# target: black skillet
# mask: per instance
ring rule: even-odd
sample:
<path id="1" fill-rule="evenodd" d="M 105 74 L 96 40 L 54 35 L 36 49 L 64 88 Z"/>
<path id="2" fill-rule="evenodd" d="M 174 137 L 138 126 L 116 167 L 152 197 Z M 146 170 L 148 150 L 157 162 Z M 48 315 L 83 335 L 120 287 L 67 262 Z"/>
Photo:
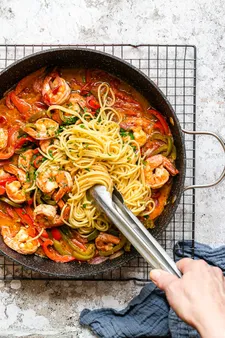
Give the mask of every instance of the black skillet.
<path id="1" fill-rule="evenodd" d="M 102 52 L 87 49 L 75 48 L 62 48 L 43 51 L 24 58 L 11 65 L 0 73 L 0 99 L 3 94 L 27 75 L 44 66 L 52 66 L 80 68 L 96 68 L 104 70 L 127 82 L 145 97 L 150 104 L 165 115 L 169 122 L 171 117 L 174 122 L 170 126 L 177 150 L 177 155 L 176 166 L 180 172 L 174 179 L 171 194 L 173 202 L 168 204 L 165 208 L 161 216 L 157 219 L 155 228 L 150 232 L 157 238 L 166 228 L 174 214 L 178 205 L 182 194 L 184 190 L 192 187 L 184 188 L 185 170 L 186 166 L 185 155 L 185 148 L 182 130 L 176 115 L 169 102 L 159 88 L 144 74 L 139 70 L 118 58 Z M 60 278 L 76 278 L 87 277 L 107 271 L 114 270 L 123 265 L 133 258 L 137 256 L 137 252 L 133 249 L 131 253 L 126 253 L 118 258 L 110 261 L 109 260 L 99 265 L 92 265 L 85 263 L 80 264 L 76 262 L 61 264 L 32 255 L 22 255 L 12 250 L 4 244 L 0 235 L 0 252 L 14 261 L 30 269 Z M 208 134 L 215 136 L 223 146 L 222 140 L 216 134 L 210 133 Z M 222 180 L 225 174 L 225 168 L 222 174 L 215 184 Z"/>

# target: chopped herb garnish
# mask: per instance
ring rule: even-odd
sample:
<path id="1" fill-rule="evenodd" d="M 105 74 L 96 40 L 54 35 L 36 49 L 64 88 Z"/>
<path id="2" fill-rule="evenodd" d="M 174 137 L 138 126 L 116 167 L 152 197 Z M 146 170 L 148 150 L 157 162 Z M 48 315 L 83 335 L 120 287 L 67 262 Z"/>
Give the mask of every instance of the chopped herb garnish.
<path id="1" fill-rule="evenodd" d="M 85 168 L 86 171 L 90 172 L 90 168 Z"/>
<path id="2" fill-rule="evenodd" d="M 48 153 L 51 158 L 53 158 L 53 154 L 52 150 L 48 150 L 50 151 Z"/>
<path id="3" fill-rule="evenodd" d="M 131 157 L 127 157 L 127 160 L 130 161 L 131 159 Z"/>
<path id="4" fill-rule="evenodd" d="M 87 205 L 85 204 L 83 204 L 83 208 L 86 208 Z"/>
<path id="5" fill-rule="evenodd" d="M 66 125 L 68 125 L 76 123 L 76 122 L 78 119 L 78 117 L 69 117 L 68 119 L 67 117 L 63 124 Z"/>
<path id="6" fill-rule="evenodd" d="M 143 161 L 144 166 L 148 165 L 147 164 L 147 161 Z"/>
<path id="7" fill-rule="evenodd" d="M 134 139 L 134 137 L 133 132 L 130 131 L 128 134 L 133 141 Z"/>
<path id="8" fill-rule="evenodd" d="M 89 145 L 87 144 L 85 144 L 84 147 L 85 148 L 87 149 Z"/>
<path id="9" fill-rule="evenodd" d="M 149 215 L 142 216 L 146 219 L 150 218 L 149 217 Z"/>
<path id="10" fill-rule="evenodd" d="M 99 108 L 95 110 L 97 111 L 95 112 L 99 113 L 100 112 L 100 108 Z"/>
<path id="11" fill-rule="evenodd" d="M 84 106 L 83 110 L 86 114 L 87 111 L 87 108 L 85 107 Z"/>
<path id="12" fill-rule="evenodd" d="M 26 156 L 22 154 L 20 154 L 20 157 L 24 160 L 26 160 Z"/>
<path id="13" fill-rule="evenodd" d="M 136 146 L 131 145 L 132 149 L 133 147 L 134 153 L 137 149 Z"/>
<path id="14" fill-rule="evenodd" d="M 126 137 L 128 135 L 127 131 L 122 128 L 120 130 L 120 134 L 122 137 Z"/>
<path id="15" fill-rule="evenodd" d="M 85 128 L 84 124 L 80 124 L 80 128 L 86 129 Z"/>

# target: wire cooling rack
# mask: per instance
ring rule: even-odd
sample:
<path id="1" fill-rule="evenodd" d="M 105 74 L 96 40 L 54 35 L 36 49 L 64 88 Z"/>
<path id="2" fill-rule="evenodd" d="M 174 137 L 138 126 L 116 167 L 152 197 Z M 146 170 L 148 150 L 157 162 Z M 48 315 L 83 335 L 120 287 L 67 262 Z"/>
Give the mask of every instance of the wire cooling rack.
<path id="1" fill-rule="evenodd" d="M 80 47 L 93 49 L 103 51 L 121 58 L 138 68 L 152 79 L 160 88 L 168 98 L 174 109 L 178 117 L 182 127 L 189 130 L 195 130 L 196 116 L 195 104 L 196 94 L 196 50 L 195 46 L 181 45 L 115 45 L 0 45 L 0 71 L 15 61 L 39 51 L 59 47 Z M 175 243 L 180 240 L 192 240 L 193 249 L 194 251 L 195 217 L 195 195 L 194 191 L 190 190 L 183 194 L 179 206 L 173 219 L 159 240 L 171 257 L 173 256 L 173 248 Z M 150 269 L 149 265 L 140 257 L 138 257 L 122 267 L 116 270 L 88 278 L 90 280 L 127 280 L 148 281 Z M 0 280 L 27 279 L 49 279 L 48 276 L 27 270 L 2 256 L 0 256 Z M 191 185 L 195 183 L 195 137 L 191 135 L 184 135 L 185 139 L 187 162 L 186 180 L 185 185 Z"/>

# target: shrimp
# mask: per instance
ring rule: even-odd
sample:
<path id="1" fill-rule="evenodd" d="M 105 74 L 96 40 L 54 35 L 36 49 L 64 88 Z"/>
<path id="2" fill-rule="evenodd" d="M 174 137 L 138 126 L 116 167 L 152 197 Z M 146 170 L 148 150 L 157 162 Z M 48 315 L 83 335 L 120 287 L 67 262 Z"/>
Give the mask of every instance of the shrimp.
<path id="1" fill-rule="evenodd" d="M 50 74 L 44 79 L 42 91 L 43 100 L 48 106 L 53 105 L 61 105 L 65 103 L 69 98 L 71 93 L 71 89 L 65 80 L 59 76 L 57 72 L 53 72 Z"/>
<path id="2" fill-rule="evenodd" d="M 117 237 L 110 234 L 104 233 L 105 232 L 100 232 L 100 233 L 96 239 L 95 238 L 95 243 L 98 250 L 107 251 L 111 250 L 112 249 L 114 244 L 117 245 L 120 243 L 120 239 Z"/>
<path id="3" fill-rule="evenodd" d="M 28 233 L 28 229 L 24 227 L 21 227 L 19 231 L 14 235 L 12 231 L 11 232 L 9 226 L 2 226 L 1 231 L 5 244 L 15 251 L 22 254 L 33 254 L 37 250 L 40 245 L 38 240 L 35 238 L 31 237 Z"/>
<path id="4" fill-rule="evenodd" d="M 57 183 L 55 178 L 58 173 L 58 167 L 50 167 L 52 168 L 48 168 L 42 171 L 37 172 L 36 183 L 38 187 L 43 193 L 48 194 L 52 193 L 54 190 L 58 188 L 58 183 Z"/>
<path id="5" fill-rule="evenodd" d="M 78 93 L 72 93 L 70 97 L 69 101 L 72 106 L 72 110 L 73 109 L 79 112 L 79 106 L 86 112 L 91 112 L 91 109 L 87 106 L 87 102 L 86 102 L 85 98 Z M 79 105 L 78 107 L 76 106 Z"/>
<path id="6" fill-rule="evenodd" d="M 58 188 L 60 189 L 58 191 L 54 193 L 53 197 L 57 203 L 66 193 L 67 193 L 71 191 L 73 186 L 73 182 L 70 174 L 66 171 L 59 171 L 57 167 L 54 168 L 52 167 L 46 170 L 39 172 L 36 179 L 36 183 L 39 189 L 43 192 L 47 194 L 50 194 Z"/>
<path id="7" fill-rule="evenodd" d="M 56 208 L 56 207 L 46 204 L 39 204 L 34 210 L 34 219 L 36 223 L 40 226 L 44 228 L 49 228 L 53 227 L 60 226 L 63 224 L 63 220 L 62 220 L 61 216 L 57 215 Z"/>
<path id="8" fill-rule="evenodd" d="M 33 149 L 29 149 L 23 153 L 19 155 L 18 162 L 18 167 L 26 171 L 30 171 L 29 170 L 31 166 L 31 161 L 33 156 L 34 156 L 36 152 L 37 151 Z"/>
<path id="9" fill-rule="evenodd" d="M 14 175 L 17 177 L 17 180 L 12 182 L 7 182 L 5 187 L 6 189 L 6 193 L 9 199 L 16 203 L 22 203 L 26 201 L 27 197 L 26 193 L 26 189 L 29 188 L 32 182 L 28 181 L 27 178 L 26 172 L 12 164 L 7 164 L 3 167 L 5 171 Z"/>
<path id="10" fill-rule="evenodd" d="M 178 170 L 177 170 L 169 159 L 162 155 L 156 155 L 151 157 L 146 160 L 147 162 L 146 166 L 144 169 L 146 183 L 149 184 L 152 189 L 158 189 L 162 187 L 169 179 L 170 175 L 174 176 L 178 174 Z"/>
<path id="11" fill-rule="evenodd" d="M 26 177 L 26 172 L 23 170 L 19 168 L 12 164 L 8 164 L 4 165 L 3 169 L 7 172 L 11 174 L 15 175 L 20 182 L 21 183 L 25 183 L 26 181 L 27 175 Z"/>
<path id="12" fill-rule="evenodd" d="M 47 153 L 48 147 L 52 145 L 59 145 L 60 143 L 58 139 L 49 139 L 47 140 L 41 140 L 39 143 L 41 150 L 45 153 Z M 54 151 L 53 154 L 54 156 Z"/>
<path id="13" fill-rule="evenodd" d="M 19 181 L 14 181 L 9 183 L 7 182 L 5 186 L 6 190 L 6 193 L 9 199 L 16 203 L 22 203 L 26 201 L 26 195 L 25 190 L 22 185 Z"/>
<path id="14" fill-rule="evenodd" d="M 24 131 L 35 139 L 40 140 L 48 139 L 52 138 L 56 136 L 58 131 L 59 125 L 56 121 L 53 120 L 48 118 L 40 118 L 33 124 L 27 124 L 23 129 Z"/>
<path id="15" fill-rule="evenodd" d="M 140 146 L 141 147 L 146 143 L 148 138 L 147 134 L 149 134 L 149 131 L 151 127 L 151 121 L 145 118 L 136 118 L 130 117 L 128 118 L 127 118 L 120 123 L 120 127 L 126 130 L 132 130 L 133 132 L 134 138 Z"/>
<path id="16" fill-rule="evenodd" d="M 69 172 L 65 171 L 60 171 L 56 176 L 56 183 L 58 184 L 59 188 L 59 190 L 55 193 L 53 195 L 54 200 L 57 202 L 61 199 L 64 195 L 72 190 L 73 184 L 72 178 Z"/>
<path id="17" fill-rule="evenodd" d="M 165 205 L 166 205 L 167 201 L 171 188 L 172 185 L 170 184 L 165 184 L 160 190 L 160 194 L 158 198 L 157 197 L 157 202 L 154 209 L 149 215 L 150 220 L 152 220 L 156 218 L 161 214 L 164 209 Z"/>
<path id="18" fill-rule="evenodd" d="M 3 128 L 0 128 L 0 149 L 2 149 L 6 148 L 8 141 L 8 130 Z"/>

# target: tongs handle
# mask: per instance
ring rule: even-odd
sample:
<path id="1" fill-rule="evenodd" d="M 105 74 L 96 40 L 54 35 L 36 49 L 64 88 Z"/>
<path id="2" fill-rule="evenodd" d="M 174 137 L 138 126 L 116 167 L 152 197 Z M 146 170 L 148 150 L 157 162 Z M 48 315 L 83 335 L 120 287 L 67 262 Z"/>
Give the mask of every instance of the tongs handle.
<path id="1" fill-rule="evenodd" d="M 179 277 L 182 276 L 175 263 L 169 256 L 159 243 L 155 239 L 148 231 L 138 219 L 123 203 L 118 197 L 118 194 L 112 194 L 112 199 L 109 193 L 104 186 L 97 185 L 90 189 L 90 193 L 100 208 L 105 212 L 108 217 L 118 228 L 136 249 L 141 255 L 152 267 L 162 269 L 175 275 Z"/>

